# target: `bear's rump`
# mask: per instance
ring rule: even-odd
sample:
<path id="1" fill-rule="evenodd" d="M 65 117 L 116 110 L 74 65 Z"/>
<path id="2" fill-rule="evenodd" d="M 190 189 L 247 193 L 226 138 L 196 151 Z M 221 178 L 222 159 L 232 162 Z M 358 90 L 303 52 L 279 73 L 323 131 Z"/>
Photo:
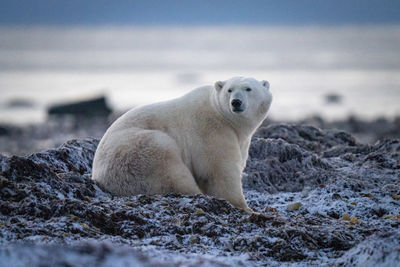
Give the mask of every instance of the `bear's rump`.
<path id="1" fill-rule="evenodd" d="M 174 140 L 166 134 L 160 131 L 139 129 L 136 129 L 125 132 L 119 140 L 120 145 L 115 147 L 112 157 L 113 158 L 112 165 L 108 166 L 107 174 L 114 178 L 111 184 L 107 186 L 111 192 L 118 195 L 151 194 L 158 194 L 174 192 L 174 177 L 170 174 L 177 171 L 182 167 L 183 163 L 180 157 L 179 149 Z M 115 187 L 115 190 L 110 190 Z"/>

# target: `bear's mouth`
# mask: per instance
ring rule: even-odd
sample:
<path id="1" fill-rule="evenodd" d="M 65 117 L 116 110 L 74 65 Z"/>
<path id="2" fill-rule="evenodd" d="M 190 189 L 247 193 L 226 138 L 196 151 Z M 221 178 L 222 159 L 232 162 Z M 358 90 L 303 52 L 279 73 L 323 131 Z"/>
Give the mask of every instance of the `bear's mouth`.
<path id="1" fill-rule="evenodd" d="M 241 107 L 233 107 L 232 110 L 234 113 L 240 113 L 244 111 L 245 110 Z"/>

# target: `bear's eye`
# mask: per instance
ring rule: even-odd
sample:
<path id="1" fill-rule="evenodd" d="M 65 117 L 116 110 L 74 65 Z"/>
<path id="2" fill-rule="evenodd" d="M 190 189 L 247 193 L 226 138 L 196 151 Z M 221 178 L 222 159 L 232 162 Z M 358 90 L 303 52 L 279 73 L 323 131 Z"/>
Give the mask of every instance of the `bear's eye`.
<path id="1" fill-rule="evenodd" d="M 251 90 L 253 89 L 249 88 L 244 89 L 248 92 L 253 91 Z"/>
<path id="2" fill-rule="evenodd" d="M 231 93 L 232 91 L 232 89 L 228 89 L 228 93 Z"/>

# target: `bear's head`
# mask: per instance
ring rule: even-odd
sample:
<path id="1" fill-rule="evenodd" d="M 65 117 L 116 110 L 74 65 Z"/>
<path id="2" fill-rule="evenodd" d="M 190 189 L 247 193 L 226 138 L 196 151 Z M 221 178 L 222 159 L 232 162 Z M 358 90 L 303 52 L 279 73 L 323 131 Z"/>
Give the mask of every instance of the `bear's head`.
<path id="1" fill-rule="evenodd" d="M 232 121 L 246 121 L 251 122 L 258 126 L 266 117 L 272 101 L 272 95 L 269 89 L 269 82 L 264 80 L 260 82 L 253 78 L 239 77 L 235 77 L 225 81 L 217 81 L 215 84 L 216 95 L 219 110 L 223 113 L 224 117 Z"/>

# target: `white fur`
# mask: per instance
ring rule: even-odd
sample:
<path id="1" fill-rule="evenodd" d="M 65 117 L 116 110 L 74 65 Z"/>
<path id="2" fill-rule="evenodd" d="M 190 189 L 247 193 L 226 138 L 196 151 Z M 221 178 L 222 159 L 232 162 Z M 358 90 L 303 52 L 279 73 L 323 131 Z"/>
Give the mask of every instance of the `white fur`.
<path id="1" fill-rule="evenodd" d="M 185 194 L 195 194 L 202 193 L 226 199 L 234 205 L 249 212 L 242 190 L 241 177 L 246 164 L 251 136 L 266 117 L 272 98 L 267 80 L 260 82 L 252 78 L 236 77 L 225 81 L 216 82 L 214 86 L 206 86 L 198 88 L 179 98 L 172 100 L 136 108 L 129 111 L 115 121 L 102 138 L 95 154 L 92 178 L 107 190 L 116 195 L 155 194 L 163 194 L 173 192 Z M 234 111 L 231 104 L 233 98 L 238 98 L 243 102 L 244 111 L 239 113 Z"/>

